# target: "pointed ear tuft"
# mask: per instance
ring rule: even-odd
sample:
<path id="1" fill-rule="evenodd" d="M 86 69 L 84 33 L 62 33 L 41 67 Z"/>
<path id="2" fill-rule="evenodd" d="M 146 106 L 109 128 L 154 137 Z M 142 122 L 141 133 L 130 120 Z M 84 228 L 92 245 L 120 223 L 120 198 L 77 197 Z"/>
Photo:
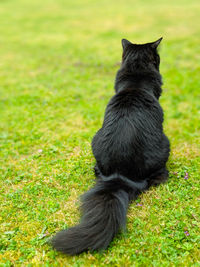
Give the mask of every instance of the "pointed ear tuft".
<path id="1" fill-rule="evenodd" d="M 156 41 L 151 43 L 151 47 L 155 49 L 157 48 L 161 41 L 162 41 L 163 37 L 162 37 Z"/>
<path id="2" fill-rule="evenodd" d="M 131 42 L 126 39 L 123 39 L 121 40 L 123 49 L 124 50 L 128 45 L 133 44 Z"/>

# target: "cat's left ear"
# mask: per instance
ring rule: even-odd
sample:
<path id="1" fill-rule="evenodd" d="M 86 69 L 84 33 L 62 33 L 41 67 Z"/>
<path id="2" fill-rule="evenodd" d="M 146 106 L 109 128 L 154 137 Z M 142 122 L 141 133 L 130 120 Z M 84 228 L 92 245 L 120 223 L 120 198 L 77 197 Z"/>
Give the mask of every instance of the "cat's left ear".
<path id="1" fill-rule="evenodd" d="M 121 41 L 123 49 L 124 51 L 125 49 L 125 48 L 132 44 L 131 42 L 126 39 L 122 39 Z"/>
<path id="2" fill-rule="evenodd" d="M 158 45 L 159 45 L 163 38 L 162 36 L 161 38 L 156 41 L 151 43 L 151 47 L 155 49 L 157 49 Z"/>

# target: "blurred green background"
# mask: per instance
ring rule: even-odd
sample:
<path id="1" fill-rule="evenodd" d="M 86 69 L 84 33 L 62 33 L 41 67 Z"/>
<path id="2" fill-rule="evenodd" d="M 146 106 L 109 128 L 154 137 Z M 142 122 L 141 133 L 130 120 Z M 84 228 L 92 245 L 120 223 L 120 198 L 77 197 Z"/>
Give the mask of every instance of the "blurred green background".
<path id="1" fill-rule="evenodd" d="M 200 140 L 199 136 L 200 124 L 200 2 L 196 0 L 155 1 L 151 0 L 109 0 L 78 0 L 74 1 L 64 0 L 27 1 L 23 0 L 1 0 L 0 5 L 0 210 L 0 266 L 181 266 L 199 266 L 199 170 Z M 161 59 L 161 71 L 164 83 L 161 101 L 165 114 L 165 131 L 171 142 L 171 154 L 168 166 L 170 173 L 169 182 L 142 195 L 140 199 L 130 205 L 127 224 L 127 233 L 118 235 L 107 251 L 100 253 L 85 253 L 79 256 L 71 257 L 64 256 L 52 250 L 46 243 L 49 237 L 59 230 L 77 223 L 79 219 L 79 196 L 92 186 L 94 178 L 93 170 L 94 160 L 90 145 L 92 137 L 101 126 L 106 105 L 110 97 L 114 94 L 113 83 L 121 58 L 121 39 L 126 38 L 135 43 L 155 41 L 163 35 L 163 39 L 160 51 Z"/>

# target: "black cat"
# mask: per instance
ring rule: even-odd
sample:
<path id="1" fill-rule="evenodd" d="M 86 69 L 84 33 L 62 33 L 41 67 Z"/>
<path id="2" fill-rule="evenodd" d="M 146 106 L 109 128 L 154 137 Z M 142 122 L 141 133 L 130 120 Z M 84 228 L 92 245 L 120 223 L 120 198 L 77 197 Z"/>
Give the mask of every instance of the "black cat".
<path id="1" fill-rule="evenodd" d="M 134 44 L 125 39 L 122 40 L 123 51 L 121 67 L 117 73 L 115 83 L 115 89 L 116 93 L 111 99 L 107 106 L 102 128 L 95 135 L 92 142 L 92 149 L 96 160 L 95 173 L 97 178 L 96 185 L 82 197 L 82 218 L 80 224 L 76 226 L 60 232 L 52 239 L 52 244 L 55 249 L 64 253 L 72 255 L 80 253 L 87 250 L 99 250 L 106 249 L 113 238 L 119 231 L 125 228 L 126 222 L 126 215 L 129 202 L 136 199 L 140 193 L 146 190 L 153 185 L 157 185 L 166 181 L 168 177 L 168 172 L 166 168 L 166 163 L 169 156 L 170 148 L 168 139 L 163 132 L 163 112 L 158 100 L 161 94 L 161 88 L 162 82 L 159 70 L 160 58 L 156 49 L 163 38 L 154 42 L 140 45 Z"/>

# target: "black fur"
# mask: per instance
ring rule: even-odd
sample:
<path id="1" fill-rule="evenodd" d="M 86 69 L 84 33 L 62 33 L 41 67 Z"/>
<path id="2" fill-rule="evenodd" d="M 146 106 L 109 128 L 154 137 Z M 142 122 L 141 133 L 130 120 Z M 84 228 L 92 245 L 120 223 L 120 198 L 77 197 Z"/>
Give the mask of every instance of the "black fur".
<path id="1" fill-rule="evenodd" d="M 102 128 L 95 135 L 92 142 L 92 149 L 96 160 L 95 173 L 97 178 L 96 185 L 82 197 L 82 219 L 79 225 L 60 232 L 53 238 L 52 243 L 53 247 L 57 250 L 70 255 L 78 254 L 87 250 L 99 250 L 106 249 L 113 238 L 119 231 L 125 228 L 126 222 L 126 214 L 129 202 L 137 198 L 140 193 L 146 190 L 152 185 L 157 185 L 167 180 L 168 176 L 166 165 L 169 155 L 170 148 L 168 139 L 163 132 L 163 112 L 158 100 L 161 94 L 161 88 L 162 82 L 159 70 L 160 58 L 157 51 L 157 47 L 162 39 L 162 38 L 155 42 L 139 45 L 134 44 L 124 39 L 122 41 L 123 50 L 122 63 L 115 80 L 115 89 L 116 93 L 111 99 L 107 106 Z"/>

